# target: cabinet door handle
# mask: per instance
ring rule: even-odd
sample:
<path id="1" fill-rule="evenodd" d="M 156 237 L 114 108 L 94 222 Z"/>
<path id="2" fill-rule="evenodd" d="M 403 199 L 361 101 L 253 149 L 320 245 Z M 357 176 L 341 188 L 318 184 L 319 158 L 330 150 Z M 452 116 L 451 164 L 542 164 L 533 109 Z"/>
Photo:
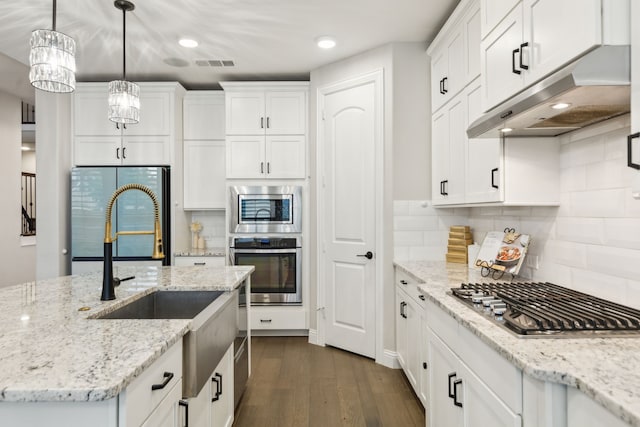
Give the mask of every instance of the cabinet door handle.
<path id="1" fill-rule="evenodd" d="M 216 385 L 216 389 L 215 394 L 211 401 L 214 402 L 218 401 L 220 397 L 222 394 L 222 375 L 218 373 L 215 373 L 214 377 L 212 377 L 212 383 L 213 381 Z"/>
<path id="2" fill-rule="evenodd" d="M 520 50 L 519 67 L 524 70 L 528 70 L 530 66 L 523 64 L 524 48 L 529 46 L 529 42 L 525 42 L 520 45 Z"/>
<path id="3" fill-rule="evenodd" d="M 272 321 L 272 319 L 260 319 L 260 322 L 263 323 L 271 323 Z"/>
<path id="4" fill-rule="evenodd" d="M 443 190 L 442 195 L 448 196 L 448 190 L 447 188 L 448 184 L 448 180 L 444 180 L 442 186 L 443 186 Z"/>
<path id="5" fill-rule="evenodd" d="M 445 84 L 448 79 L 448 77 L 444 77 L 442 82 L 442 86 L 443 94 L 444 94 L 448 93 L 448 89 L 446 88 Z"/>
<path id="6" fill-rule="evenodd" d="M 164 372 L 163 376 L 164 378 L 163 382 L 160 384 L 153 384 L 151 388 L 153 390 L 151 391 L 162 389 L 164 389 L 174 376 L 174 374 L 170 372 Z"/>
<path id="7" fill-rule="evenodd" d="M 118 148 L 120 147 L 116 148 L 116 158 L 119 159 L 120 159 L 120 155 L 119 154 L 120 148 Z"/>
<path id="8" fill-rule="evenodd" d="M 260 165 L 260 173 L 263 174 L 264 172 L 264 162 L 261 162 Z"/>
<path id="9" fill-rule="evenodd" d="M 270 117 L 267 117 L 266 120 L 266 127 L 269 128 L 270 128 Z"/>
<path id="10" fill-rule="evenodd" d="M 270 174 L 270 162 L 267 162 L 267 174 Z"/>
<path id="11" fill-rule="evenodd" d="M 498 170 L 498 168 L 495 168 L 491 170 L 491 187 L 497 189 L 499 188 L 499 186 L 495 184 L 495 174 Z"/>
<path id="12" fill-rule="evenodd" d="M 442 78 L 439 82 L 439 90 L 440 94 L 444 94 L 443 89 L 443 80 Z"/>
<path id="13" fill-rule="evenodd" d="M 419 299 L 423 301 L 427 300 L 425 299 L 427 298 L 423 295 L 419 295 Z"/>
<path id="14" fill-rule="evenodd" d="M 401 282 L 400 283 L 404 285 L 406 285 L 409 283 L 405 280 L 403 279 L 399 281 Z"/>
<path id="15" fill-rule="evenodd" d="M 455 372 L 451 372 L 453 373 L 448 374 L 448 397 L 453 399 L 455 395 L 454 394 L 452 382 L 452 378 L 453 380 L 455 378 L 457 374 Z"/>
<path id="16" fill-rule="evenodd" d="M 189 415 L 188 406 L 188 401 L 184 400 L 179 400 L 179 406 L 181 406 L 185 407 L 185 427 L 188 427 L 189 425 L 189 420 L 188 413 Z"/>
<path id="17" fill-rule="evenodd" d="M 403 318 L 407 319 L 407 316 L 404 310 L 405 306 L 406 308 L 407 303 L 403 301 L 400 305 L 400 314 Z"/>
<path id="18" fill-rule="evenodd" d="M 125 159 L 126 159 L 126 147 L 123 147 L 122 150 L 122 158 Z"/>
<path id="19" fill-rule="evenodd" d="M 440 181 L 440 195 L 444 195 L 444 181 Z"/>
<path id="20" fill-rule="evenodd" d="M 515 55 L 520 52 L 520 49 L 514 49 L 512 52 L 512 73 L 520 75 L 521 73 L 521 71 L 517 69 L 516 68 L 516 64 Z"/>
<path id="21" fill-rule="evenodd" d="M 627 153 L 628 167 L 640 170 L 640 164 L 634 163 L 632 159 L 632 140 L 636 138 L 640 138 L 640 132 L 637 133 L 633 134 L 632 134 L 627 137 Z"/>
<path id="22" fill-rule="evenodd" d="M 264 129 L 264 117 L 261 117 L 260 120 L 260 128 L 263 129 Z"/>
<path id="23" fill-rule="evenodd" d="M 194 266 L 205 266 L 206 264 L 206 262 L 194 262 L 194 264 L 193 262 Z"/>
<path id="24" fill-rule="evenodd" d="M 462 380 L 460 379 L 457 380 L 453 382 L 454 396 L 453 395 L 454 404 L 455 406 L 462 407 L 462 401 L 461 403 L 458 399 L 458 390 L 457 386 L 462 384 Z"/>

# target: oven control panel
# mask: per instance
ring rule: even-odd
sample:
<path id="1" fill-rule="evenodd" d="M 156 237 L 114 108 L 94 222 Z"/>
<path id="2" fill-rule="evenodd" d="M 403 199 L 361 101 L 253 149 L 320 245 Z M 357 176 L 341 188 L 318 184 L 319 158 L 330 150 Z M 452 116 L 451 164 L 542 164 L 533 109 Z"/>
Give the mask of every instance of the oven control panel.
<path id="1" fill-rule="evenodd" d="M 233 238 L 233 246 L 237 249 L 278 249 L 295 248 L 300 247 L 299 240 L 298 238 L 279 237 L 242 237 L 242 238 Z"/>

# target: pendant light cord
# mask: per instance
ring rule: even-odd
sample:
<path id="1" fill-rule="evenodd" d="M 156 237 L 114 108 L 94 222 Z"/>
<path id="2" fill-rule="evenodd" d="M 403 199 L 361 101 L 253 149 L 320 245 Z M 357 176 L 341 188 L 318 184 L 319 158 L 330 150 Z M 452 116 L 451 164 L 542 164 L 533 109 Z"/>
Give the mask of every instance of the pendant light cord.
<path id="1" fill-rule="evenodd" d="M 123 8 L 123 76 L 122 81 L 126 80 L 126 10 L 127 9 Z"/>
<path id="2" fill-rule="evenodd" d="M 53 17 L 52 30 L 55 31 L 56 31 L 56 0 L 53 0 Z"/>

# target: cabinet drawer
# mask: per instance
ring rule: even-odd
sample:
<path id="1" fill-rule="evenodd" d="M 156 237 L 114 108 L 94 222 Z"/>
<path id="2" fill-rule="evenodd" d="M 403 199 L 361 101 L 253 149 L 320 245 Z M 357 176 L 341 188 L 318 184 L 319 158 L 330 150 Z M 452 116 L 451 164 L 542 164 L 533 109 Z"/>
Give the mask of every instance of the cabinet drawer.
<path id="1" fill-rule="evenodd" d="M 271 309 L 273 308 L 263 309 L 260 307 L 252 307 L 251 312 L 251 329 L 286 330 L 307 329 L 306 320 L 304 309 L 296 307 L 297 308 L 284 307 L 280 309 Z"/>
<path id="2" fill-rule="evenodd" d="M 180 340 L 169 349 L 158 359 L 153 364 L 147 368 L 126 388 L 120 401 L 120 412 L 125 419 L 121 421 L 127 426 L 139 426 L 153 411 L 160 403 L 173 389 L 176 384 L 180 382 L 182 375 L 182 340 Z M 166 382 L 166 386 L 152 391 L 152 386 L 162 384 Z M 165 377 L 165 373 L 170 373 L 174 376 L 169 380 Z"/>
<path id="3" fill-rule="evenodd" d="M 225 266 L 225 256 L 204 256 L 200 257 L 184 256 L 177 257 L 176 255 L 174 265 L 177 266 L 209 266 L 207 267 L 216 266 Z"/>
<path id="4" fill-rule="evenodd" d="M 396 286 L 401 289 L 420 306 L 423 310 L 426 298 L 418 289 L 418 287 L 422 282 L 403 272 L 399 270 L 396 270 Z"/>
<path id="5" fill-rule="evenodd" d="M 459 345 L 458 324 L 455 319 L 446 313 L 432 302 L 427 300 L 425 306 L 425 315 L 429 326 L 438 337 L 447 344 L 447 345 L 454 353 L 459 354 Z"/>

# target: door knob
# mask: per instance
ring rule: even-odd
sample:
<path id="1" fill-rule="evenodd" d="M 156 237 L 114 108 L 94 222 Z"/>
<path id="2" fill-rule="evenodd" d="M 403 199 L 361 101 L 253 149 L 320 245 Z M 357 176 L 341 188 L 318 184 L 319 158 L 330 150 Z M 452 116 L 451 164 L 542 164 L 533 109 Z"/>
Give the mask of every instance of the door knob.
<path id="1" fill-rule="evenodd" d="M 359 254 L 356 256 L 360 257 L 364 257 L 368 259 L 372 259 L 373 257 L 373 253 L 370 251 L 369 251 L 364 254 Z"/>

